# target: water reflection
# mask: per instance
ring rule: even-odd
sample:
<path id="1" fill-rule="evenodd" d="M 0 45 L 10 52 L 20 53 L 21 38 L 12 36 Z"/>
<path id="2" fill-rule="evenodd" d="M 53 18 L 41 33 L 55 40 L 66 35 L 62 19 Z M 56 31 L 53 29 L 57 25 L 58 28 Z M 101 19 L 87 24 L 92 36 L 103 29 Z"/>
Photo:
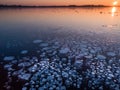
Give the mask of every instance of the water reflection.
<path id="1" fill-rule="evenodd" d="M 116 13 L 117 9 L 116 7 L 113 7 L 111 11 L 112 12 L 112 16 L 115 16 L 115 11 Z"/>
<path id="2" fill-rule="evenodd" d="M 120 29 L 119 31 L 120 25 L 120 7 L 117 7 L 113 6 L 115 7 L 97 8 L 29 8 L 23 9 L 25 8 L 19 9 L 0 9 L 0 56 L 2 51 L 5 52 L 6 48 L 10 47 L 10 49 L 14 49 L 16 47 L 17 49 L 15 50 L 18 50 L 18 47 L 22 47 L 25 46 L 21 43 L 26 43 L 30 42 L 34 39 L 39 38 L 46 40 L 49 38 L 61 37 L 67 37 L 67 35 L 71 37 L 68 33 L 72 34 L 75 33 L 82 35 L 85 33 L 93 35 L 91 34 L 94 33 L 101 34 L 106 34 L 106 38 L 108 36 L 113 36 L 117 38 L 119 38 L 116 36 L 120 36 Z M 114 18 L 111 17 L 115 15 L 114 14 L 118 16 Z M 16 42 L 20 43 L 20 45 L 17 45 Z M 11 51 L 16 51 L 14 50 L 8 50 Z M 12 42 L 13 45 L 11 45 Z M 117 12 L 116 10 L 117 8 Z"/>

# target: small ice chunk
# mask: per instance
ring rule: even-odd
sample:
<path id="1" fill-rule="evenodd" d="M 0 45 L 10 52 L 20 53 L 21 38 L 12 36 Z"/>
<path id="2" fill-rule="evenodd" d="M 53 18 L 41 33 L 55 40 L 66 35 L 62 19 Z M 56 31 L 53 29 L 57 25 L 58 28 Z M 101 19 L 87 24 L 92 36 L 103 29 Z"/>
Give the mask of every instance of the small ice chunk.
<path id="1" fill-rule="evenodd" d="M 37 65 L 35 65 L 29 68 L 28 69 L 29 72 L 37 72 L 35 71 L 39 69 L 38 68 Z"/>
<path id="2" fill-rule="evenodd" d="M 96 51 L 92 49 L 91 48 L 90 53 L 95 54 L 96 52 Z"/>
<path id="3" fill-rule="evenodd" d="M 38 90 L 44 90 L 44 87 L 39 87 Z"/>
<path id="4" fill-rule="evenodd" d="M 15 59 L 15 57 L 13 56 L 5 56 L 4 59 L 6 61 L 10 61 Z"/>
<path id="5" fill-rule="evenodd" d="M 42 40 L 34 40 L 33 43 L 37 44 L 42 42 Z"/>
<path id="6" fill-rule="evenodd" d="M 60 57 L 66 57 L 70 50 L 69 48 L 61 48 L 63 49 L 59 50 L 59 53 Z"/>
<path id="7" fill-rule="evenodd" d="M 47 81 L 44 77 L 42 80 L 43 84 L 44 83 Z"/>
<path id="8" fill-rule="evenodd" d="M 27 87 L 23 87 L 22 90 L 27 90 Z"/>
<path id="9" fill-rule="evenodd" d="M 101 70 L 99 71 L 102 73 L 105 71 Z"/>
<path id="10" fill-rule="evenodd" d="M 95 74 L 94 70 L 91 74 L 94 75 L 95 75 Z"/>
<path id="11" fill-rule="evenodd" d="M 83 48 L 87 48 L 87 45 L 85 44 L 81 44 L 80 47 Z"/>
<path id="12" fill-rule="evenodd" d="M 72 82 L 68 80 L 65 80 L 65 82 L 66 86 L 70 86 L 70 85 Z"/>
<path id="13" fill-rule="evenodd" d="M 76 60 L 74 64 L 74 66 L 78 69 L 80 69 L 83 64 L 83 61 L 81 60 Z"/>
<path id="14" fill-rule="evenodd" d="M 113 57 L 116 55 L 114 52 L 107 52 L 107 55 Z"/>
<path id="15" fill-rule="evenodd" d="M 41 42 L 40 47 L 47 47 L 48 45 L 48 43 L 42 43 Z"/>
<path id="16" fill-rule="evenodd" d="M 21 54 L 27 54 L 29 52 L 27 50 L 23 50 L 22 49 Z"/>
<path id="17" fill-rule="evenodd" d="M 59 90 L 66 90 L 66 87 L 65 86 L 61 86 L 61 89 Z"/>
<path id="18" fill-rule="evenodd" d="M 91 53 L 90 55 L 84 56 L 88 59 L 91 59 L 93 57 Z"/>
<path id="19" fill-rule="evenodd" d="M 31 76 L 31 74 L 21 74 L 23 75 L 18 75 L 18 77 L 25 80 L 29 80 L 29 79 Z"/>
<path id="20" fill-rule="evenodd" d="M 7 64 L 3 67 L 6 69 L 8 69 L 12 67 L 12 65 L 8 64 Z"/>
<path id="21" fill-rule="evenodd" d="M 54 77 L 52 76 L 48 76 L 47 79 L 49 81 L 54 79 Z"/>
<path id="22" fill-rule="evenodd" d="M 66 54 L 70 51 L 69 48 L 64 48 L 59 51 L 61 54 Z"/>
<path id="23" fill-rule="evenodd" d="M 103 90 L 103 86 L 101 86 L 100 85 L 99 90 Z"/>
<path id="24" fill-rule="evenodd" d="M 23 62 L 18 64 L 19 67 L 30 66 L 31 65 L 30 62 Z"/>
<path id="25" fill-rule="evenodd" d="M 36 89 L 32 87 L 28 90 L 36 90 Z"/>
<path id="26" fill-rule="evenodd" d="M 68 73 L 63 71 L 62 74 L 63 77 L 67 78 L 69 76 Z"/>
<path id="27" fill-rule="evenodd" d="M 109 77 L 114 77 L 114 75 L 113 74 L 109 74 Z"/>
<path id="28" fill-rule="evenodd" d="M 107 58 L 103 55 L 97 55 L 97 58 L 103 60 L 105 60 Z"/>

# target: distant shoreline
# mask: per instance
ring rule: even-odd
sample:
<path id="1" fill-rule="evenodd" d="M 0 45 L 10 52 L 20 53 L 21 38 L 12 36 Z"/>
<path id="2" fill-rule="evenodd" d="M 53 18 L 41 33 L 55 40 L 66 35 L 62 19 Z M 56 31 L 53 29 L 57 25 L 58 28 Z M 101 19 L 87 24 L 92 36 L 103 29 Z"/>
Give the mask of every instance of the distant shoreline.
<path id="1" fill-rule="evenodd" d="M 77 7 L 90 7 L 90 8 L 94 7 L 92 8 L 97 7 L 113 7 L 111 6 L 98 5 L 79 5 L 81 6 L 74 5 L 60 6 L 31 6 L 17 5 L 0 5 L 0 8 L 59 8 L 70 7 L 74 7 L 72 8 Z M 115 6 L 118 7 L 120 6 Z"/>

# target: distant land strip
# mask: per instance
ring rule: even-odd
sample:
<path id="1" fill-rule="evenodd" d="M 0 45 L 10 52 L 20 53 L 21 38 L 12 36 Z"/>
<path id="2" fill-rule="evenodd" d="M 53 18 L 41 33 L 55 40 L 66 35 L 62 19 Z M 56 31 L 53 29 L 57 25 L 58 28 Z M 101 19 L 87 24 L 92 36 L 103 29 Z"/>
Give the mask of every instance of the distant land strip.
<path id="1" fill-rule="evenodd" d="M 62 7 L 60 8 L 65 7 L 111 7 L 111 6 L 97 5 L 68 5 L 64 6 L 66 5 L 60 6 L 31 6 L 17 5 L 0 5 L 0 8 L 51 8 Z M 118 7 L 118 6 L 117 5 L 117 7 Z"/>

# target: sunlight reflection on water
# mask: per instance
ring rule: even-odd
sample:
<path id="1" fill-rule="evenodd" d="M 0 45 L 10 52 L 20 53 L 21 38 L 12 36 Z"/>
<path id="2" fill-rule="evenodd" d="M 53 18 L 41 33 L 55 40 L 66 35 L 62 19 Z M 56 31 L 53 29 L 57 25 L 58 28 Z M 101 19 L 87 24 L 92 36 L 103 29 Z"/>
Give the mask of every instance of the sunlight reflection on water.
<path id="1" fill-rule="evenodd" d="M 116 7 L 113 7 L 111 11 L 112 12 L 112 16 L 115 16 L 115 11 L 116 13 L 117 9 Z"/>

